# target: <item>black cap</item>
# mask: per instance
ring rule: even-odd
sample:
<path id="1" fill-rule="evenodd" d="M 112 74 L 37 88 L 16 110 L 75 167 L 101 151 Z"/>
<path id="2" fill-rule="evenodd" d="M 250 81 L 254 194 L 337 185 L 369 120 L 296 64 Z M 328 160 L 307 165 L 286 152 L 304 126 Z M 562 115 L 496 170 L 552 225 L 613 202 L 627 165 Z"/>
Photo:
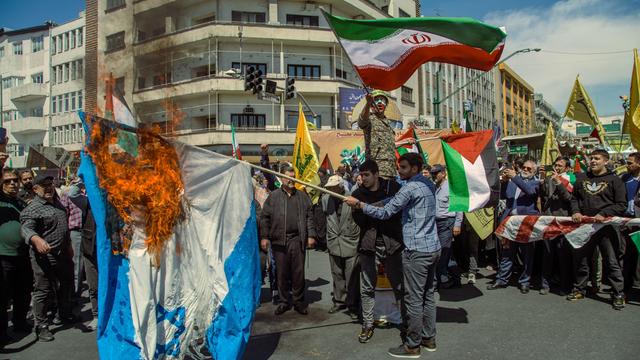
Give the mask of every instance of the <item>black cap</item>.
<path id="1" fill-rule="evenodd" d="M 445 166 L 444 166 L 440 164 L 436 164 L 431 167 L 430 172 L 432 174 L 436 174 L 440 172 L 445 171 Z"/>
<path id="2" fill-rule="evenodd" d="M 33 182 L 34 185 L 40 185 L 46 181 L 48 180 L 53 181 L 54 177 L 50 175 L 44 173 L 42 174 L 38 174 L 35 178 Z"/>

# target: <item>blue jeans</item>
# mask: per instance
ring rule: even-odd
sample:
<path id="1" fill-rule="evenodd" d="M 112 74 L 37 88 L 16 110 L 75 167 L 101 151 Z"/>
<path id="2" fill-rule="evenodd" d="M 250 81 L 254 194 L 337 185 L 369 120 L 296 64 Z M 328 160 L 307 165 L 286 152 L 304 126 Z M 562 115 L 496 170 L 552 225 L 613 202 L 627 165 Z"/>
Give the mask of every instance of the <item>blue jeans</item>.
<path id="1" fill-rule="evenodd" d="M 509 248 L 502 248 L 502 252 L 500 260 L 499 270 L 495 282 L 497 284 L 504 285 L 508 284 L 510 276 L 511 276 L 514 259 L 519 249 L 520 251 L 524 265 L 524 269 L 518 281 L 521 286 L 529 286 L 530 284 L 533 266 L 534 252 L 534 244 L 530 243 L 524 244 L 513 241 L 509 243 Z"/>
<path id="2" fill-rule="evenodd" d="M 405 293 L 406 320 L 407 328 L 406 345 L 411 348 L 419 347 L 423 338 L 433 338 L 436 334 L 436 306 L 434 292 L 434 284 L 436 268 L 440 255 L 440 250 L 430 253 L 414 251 L 405 249 L 402 254 L 403 270 Z"/>
<path id="3" fill-rule="evenodd" d="M 448 269 L 452 246 L 453 234 L 453 227 L 455 222 L 455 218 L 451 217 L 449 218 L 436 219 L 436 224 L 438 236 L 441 246 L 441 254 L 437 266 L 437 284 L 450 282 Z"/>

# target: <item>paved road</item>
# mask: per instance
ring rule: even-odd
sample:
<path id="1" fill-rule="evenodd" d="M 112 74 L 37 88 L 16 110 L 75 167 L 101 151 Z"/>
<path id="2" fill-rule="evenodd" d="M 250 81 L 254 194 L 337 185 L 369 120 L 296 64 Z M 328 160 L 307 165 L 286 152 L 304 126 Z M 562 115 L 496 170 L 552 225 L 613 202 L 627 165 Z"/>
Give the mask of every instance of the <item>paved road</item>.
<path id="1" fill-rule="evenodd" d="M 438 299 L 438 350 L 433 353 L 423 353 L 423 358 L 436 359 L 581 359 L 638 359 L 640 352 L 638 337 L 640 329 L 640 290 L 630 294 L 631 302 L 623 311 L 614 311 L 605 301 L 607 294 L 600 294 L 603 300 L 587 299 L 573 304 L 556 295 L 541 296 L 535 291 L 523 296 L 515 287 L 489 292 L 483 289 L 490 278 L 483 278 L 475 285 L 465 285 L 458 289 L 443 290 Z M 308 297 L 311 302 L 309 316 L 302 316 L 292 311 L 278 317 L 272 314 L 276 307 L 265 301 L 258 310 L 252 336 L 244 358 L 253 360 L 272 359 L 385 359 L 387 348 L 399 345 L 399 331 L 393 328 L 377 329 L 371 343 L 361 345 L 356 339 L 361 326 L 351 321 L 347 315 L 339 313 L 331 315 L 326 312 L 331 306 L 331 280 L 327 253 L 310 252 L 307 276 L 309 286 Z M 53 343 L 36 343 L 32 334 L 0 353 L 0 359 L 45 359 L 68 360 L 97 358 L 94 333 L 86 333 L 78 328 L 54 328 L 56 339 Z M 83 314 L 88 316 L 88 305 L 84 304 Z M 493 275 L 491 271 L 482 271 L 485 276 Z"/>

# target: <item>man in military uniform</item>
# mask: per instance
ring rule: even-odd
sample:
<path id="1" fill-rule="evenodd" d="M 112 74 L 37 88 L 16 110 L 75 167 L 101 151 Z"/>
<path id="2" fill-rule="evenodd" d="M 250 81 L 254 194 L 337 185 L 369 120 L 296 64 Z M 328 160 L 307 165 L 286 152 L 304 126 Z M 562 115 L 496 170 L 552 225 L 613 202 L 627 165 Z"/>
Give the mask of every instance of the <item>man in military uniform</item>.
<path id="1" fill-rule="evenodd" d="M 363 130 L 365 139 L 365 153 L 366 159 L 373 160 L 378 164 L 379 170 L 379 176 L 388 179 L 395 178 L 397 174 L 395 153 L 396 149 L 395 144 L 395 134 L 390 120 L 385 115 L 385 111 L 389 101 L 387 95 L 381 91 L 378 90 L 366 95 L 367 103 L 360 115 L 358 121 L 358 126 Z"/>

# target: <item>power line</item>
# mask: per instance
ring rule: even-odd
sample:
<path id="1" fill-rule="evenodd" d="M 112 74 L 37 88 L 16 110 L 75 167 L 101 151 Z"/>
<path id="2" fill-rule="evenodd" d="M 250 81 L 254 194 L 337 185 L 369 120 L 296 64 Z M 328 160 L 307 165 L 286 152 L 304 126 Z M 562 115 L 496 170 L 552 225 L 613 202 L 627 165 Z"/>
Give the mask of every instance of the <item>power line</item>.
<path id="1" fill-rule="evenodd" d="M 594 52 L 575 52 L 559 51 L 542 49 L 542 52 L 550 53 L 554 54 L 573 55 L 600 55 L 615 54 L 630 53 L 634 50 L 616 50 L 612 51 Z"/>

